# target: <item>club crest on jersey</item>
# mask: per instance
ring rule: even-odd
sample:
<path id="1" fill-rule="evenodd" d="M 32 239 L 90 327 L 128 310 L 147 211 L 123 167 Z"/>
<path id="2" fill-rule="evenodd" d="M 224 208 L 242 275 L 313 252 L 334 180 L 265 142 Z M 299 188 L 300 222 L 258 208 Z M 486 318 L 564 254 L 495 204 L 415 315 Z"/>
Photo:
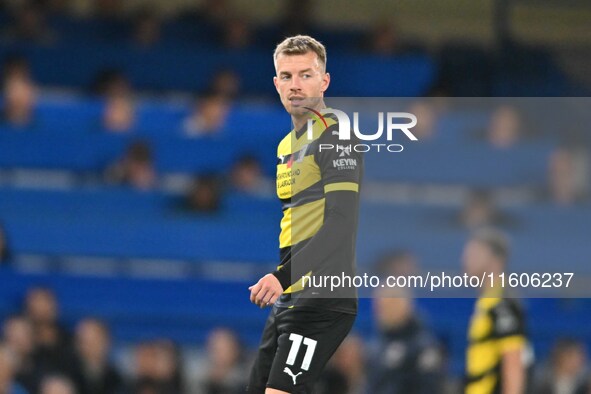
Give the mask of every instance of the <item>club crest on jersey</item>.
<path id="1" fill-rule="evenodd" d="M 292 168 L 292 167 L 294 160 L 294 156 L 292 155 L 286 164 L 287 168 Z"/>
<path id="2" fill-rule="evenodd" d="M 304 146 L 298 151 L 286 156 L 281 154 L 278 158 L 280 164 L 286 164 L 287 168 L 291 169 L 294 163 L 301 163 L 306 155 L 307 152 L 309 148 L 309 144 L 308 144 Z"/>
<path id="3" fill-rule="evenodd" d="M 341 157 L 350 156 L 351 152 L 351 146 L 349 145 L 345 147 L 346 146 L 341 145 L 337 145 L 337 152 L 340 151 L 339 157 Z"/>

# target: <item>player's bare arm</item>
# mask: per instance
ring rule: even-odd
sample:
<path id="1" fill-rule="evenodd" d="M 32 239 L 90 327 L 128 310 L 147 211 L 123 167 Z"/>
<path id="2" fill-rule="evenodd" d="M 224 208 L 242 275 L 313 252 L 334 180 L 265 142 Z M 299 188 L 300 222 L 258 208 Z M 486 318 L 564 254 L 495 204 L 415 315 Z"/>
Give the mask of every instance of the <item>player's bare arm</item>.
<path id="1" fill-rule="evenodd" d="M 502 380 L 503 384 L 502 389 L 502 394 L 523 394 L 525 389 L 526 373 L 523 361 L 523 349 L 516 349 L 504 353 L 502 357 Z"/>

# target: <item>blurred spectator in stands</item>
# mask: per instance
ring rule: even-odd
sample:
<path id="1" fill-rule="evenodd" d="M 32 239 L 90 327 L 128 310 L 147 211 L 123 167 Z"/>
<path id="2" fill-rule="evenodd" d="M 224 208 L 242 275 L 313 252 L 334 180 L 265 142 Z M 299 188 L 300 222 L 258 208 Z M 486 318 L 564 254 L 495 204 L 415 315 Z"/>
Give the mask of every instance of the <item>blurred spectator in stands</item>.
<path id="1" fill-rule="evenodd" d="M 39 376 L 34 364 L 34 354 L 35 348 L 32 325 L 25 317 L 16 315 L 5 320 L 3 327 L 3 338 L 7 348 L 9 349 L 13 357 L 14 375 L 14 380 L 18 383 L 30 393 L 36 392 L 37 390 Z"/>
<path id="2" fill-rule="evenodd" d="M 504 105 L 496 109 L 492 115 L 487 131 L 486 138 L 489 144 L 495 148 L 504 149 L 509 148 L 517 144 L 523 136 L 523 124 L 520 115 L 516 109 L 508 105 Z"/>
<path id="3" fill-rule="evenodd" d="M 13 57 L 4 63 L 3 72 L 3 81 L 2 79 L 4 102 L 3 106 L 2 121 L 5 123 L 19 128 L 29 126 L 33 123 L 34 117 L 34 110 L 37 94 L 35 85 L 31 78 L 29 64 L 23 57 Z"/>
<path id="4" fill-rule="evenodd" d="M 461 226 L 468 230 L 475 230 L 482 227 L 499 226 L 506 227 L 514 224 L 513 219 L 499 210 L 494 201 L 492 194 L 488 190 L 477 190 L 470 191 L 467 202 L 464 205 L 458 219 Z"/>
<path id="5" fill-rule="evenodd" d="M 52 373 L 69 374 L 73 365 L 73 354 L 70 341 L 70 337 L 68 333 L 60 324 L 58 320 L 59 309 L 56 297 L 51 289 L 39 287 L 30 289 L 27 293 L 25 303 L 25 315 L 32 324 L 36 349 L 34 357 L 36 365 L 43 374 Z"/>
<path id="6" fill-rule="evenodd" d="M 39 44 L 54 44 L 57 40 L 57 34 L 47 25 L 45 16 L 42 7 L 36 4 L 30 3 L 26 3 L 18 9 L 14 16 L 12 23 L 4 33 L 4 39 L 11 41 L 15 41 Z"/>
<path id="7" fill-rule="evenodd" d="M 247 377 L 244 373 L 245 368 L 242 357 L 242 348 L 234 332 L 228 329 L 222 328 L 217 328 L 210 333 L 208 337 L 206 346 L 207 356 L 207 366 L 206 370 L 196 371 L 199 375 L 197 392 L 205 394 L 235 394 L 243 392 Z"/>
<path id="8" fill-rule="evenodd" d="M 53 375 L 48 375 L 42 379 L 39 394 L 77 394 L 74 386 L 71 380 L 67 376 L 63 375 L 51 374 Z"/>
<path id="9" fill-rule="evenodd" d="M 417 120 L 417 124 L 411 129 L 412 133 L 416 136 L 418 140 L 423 142 L 435 139 L 437 116 L 436 111 L 431 102 L 423 100 L 415 102 L 410 106 L 408 112 L 416 116 Z"/>
<path id="10" fill-rule="evenodd" d="M 28 80 L 32 80 L 30 65 L 27 59 L 23 56 L 17 54 L 13 54 L 8 56 L 4 62 L 2 68 L 2 80 L 5 81 L 12 78 L 24 79 Z"/>
<path id="11" fill-rule="evenodd" d="M 348 379 L 330 360 L 314 386 L 314 394 L 324 394 L 343 393 L 347 394 L 349 391 Z"/>
<path id="12" fill-rule="evenodd" d="M 124 1 L 120 0 L 94 0 L 94 11 L 93 13 L 96 17 L 104 19 L 118 19 L 123 13 L 123 9 Z"/>
<path id="13" fill-rule="evenodd" d="M 319 378 L 314 388 L 314 394 L 330 394 L 335 393 L 352 394 L 358 392 L 352 388 L 352 383 L 346 374 L 348 367 L 343 365 L 341 358 L 352 350 L 350 346 L 346 345 L 347 340 L 345 340 L 337 350 L 338 353 L 345 345 L 344 352 L 339 355 L 335 354 L 329 361 L 326 367 Z M 354 362 L 353 370 L 357 370 L 356 366 L 357 362 Z M 351 380 L 354 381 L 358 381 L 357 376 Z M 353 337 L 355 334 L 349 334 Z"/>
<path id="14" fill-rule="evenodd" d="M 94 93 L 105 98 L 105 103 L 102 118 L 102 128 L 106 131 L 116 133 L 123 133 L 131 131 L 135 122 L 135 109 L 133 101 L 133 93 L 130 81 L 124 73 L 117 69 L 106 69 L 99 72 L 93 83 L 92 89 Z"/>
<path id="15" fill-rule="evenodd" d="M 238 96 L 240 89 L 240 79 L 237 73 L 232 70 L 228 69 L 221 69 L 215 73 L 209 88 L 209 91 L 213 92 L 217 95 L 218 94 L 230 100 L 234 99 Z"/>
<path id="16" fill-rule="evenodd" d="M 109 354 L 111 342 L 108 329 L 104 323 L 96 319 L 86 319 L 77 324 L 76 330 L 76 339 L 77 361 L 73 377 L 74 383 L 76 387 L 77 394 L 112 394 L 120 392 L 122 388 L 122 379 L 118 372 L 109 360 Z"/>
<path id="17" fill-rule="evenodd" d="M 196 178 L 190 186 L 186 196 L 186 208 L 191 211 L 196 212 L 211 213 L 219 211 L 221 203 L 222 193 L 222 188 L 221 181 L 217 175 L 204 175 Z"/>
<path id="18" fill-rule="evenodd" d="M 10 263 L 11 255 L 5 230 L 4 231 L 4 227 L 0 224 L 0 266 Z"/>
<path id="19" fill-rule="evenodd" d="M 222 44 L 225 48 L 232 49 L 247 49 L 252 43 L 253 32 L 248 22 L 241 18 L 235 16 L 229 18 L 224 22 L 223 29 L 223 39 Z"/>
<path id="20" fill-rule="evenodd" d="M 398 32 L 393 22 L 387 20 L 376 23 L 370 33 L 367 44 L 367 51 L 373 54 L 383 56 L 391 56 L 400 52 L 400 44 Z"/>
<path id="21" fill-rule="evenodd" d="M 134 369 L 134 377 L 131 390 L 132 393 L 137 394 L 159 393 L 159 388 L 155 380 L 156 360 L 156 354 L 155 349 L 152 343 L 147 342 L 139 344 L 135 349 L 133 365 Z"/>
<path id="22" fill-rule="evenodd" d="M 55 326 L 58 341 L 64 343 L 69 340 L 69 336 L 65 329 L 62 328 L 59 322 L 59 308 L 57 299 L 55 294 L 51 289 L 43 287 L 33 287 L 27 291 L 25 302 L 25 312 L 26 316 L 33 325 L 34 329 L 39 328 L 35 326 L 46 324 Z M 36 332 L 36 336 L 43 333 Z"/>
<path id="23" fill-rule="evenodd" d="M 588 394 L 587 387 L 589 376 L 587 365 L 587 356 L 583 343 L 569 339 L 561 339 L 556 343 L 552 352 L 550 363 L 539 371 L 534 382 L 534 388 L 533 392 L 537 394 Z"/>
<path id="24" fill-rule="evenodd" d="M 68 10 L 67 11 L 68 6 L 71 1 L 69 0 L 33 0 L 34 4 L 40 7 L 40 8 L 45 14 L 49 16 L 56 15 L 62 15 L 66 14 Z"/>
<path id="25" fill-rule="evenodd" d="M 107 97 L 103 114 L 103 127 L 106 131 L 116 133 L 123 133 L 131 131 L 132 128 L 135 122 L 135 108 L 131 96 L 127 95 L 115 95 Z"/>
<path id="26" fill-rule="evenodd" d="M 193 137 L 219 134 L 218 133 L 224 128 L 230 107 L 230 103 L 227 97 L 219 93 L 213 92 L 208 92 L 197 101 L 190 116 L 184 121 L 184 130 L 186 135 Z"/>
<path id="27" fill-rule="evenodd" d="M 183 391 L 182 375 L 180 369 L 180 361 L 177 349 L 170 341 L 164 340 L 140 344 L 135 351 L 135 370 L 132 393 L 139 394 L 177 394 Z"/>
<path id="28" fill-rule="evenodd" d="M 157 356 L 159 360 L 157 372 L 157 376 L 163 381 L 169 382 L 175 393 L 184 392 L 184 379 L 180 351 L 176 344 L 169 340 L 161 340 L 156 342 Z"/>
<path id="29" fill-rule="evenodd" d="M 287 0 L 282 2 L 284 8 L 281 13 L 282 15 L 279 20 L 278 24 L 279 28 L 279 37 L 276 38 L 275 42 L 279 42 L 283 40 L 287 37 L 302 34 L 308 34 L 313 27 L 314 15 L 314 2 L 310 0 Z"/>
<path id="30" fill-rule="evenodd" d="M 561 205 L 571 205 L 582 201 L 588 198 L 589 190 L 589 179 L 590 175 L 589 153 L 583 148 L 578 147 L 564 146 L 555 150 L 550 157 L 548 171 L 548 192 L 550 200 Z"/>
<path id="31" fill-rule="evenodd" d="M 261 195 L 268 194 L 272 191 L 272 186 L 263 176 L 261 166 L 258 160 L 255 156 L 246 155 L 240 158 L 233 166 L 230 177 L 231 186 L 234 190 L 245 193 Z"/>
<path id="32" fill-rule="evenodd" d="M 492 225 L 494 224 L 497 213 L 492 200 L 492 196 L 488 192 L 481 190 L 475 190 L 470 193 L 468 200 L 461 211 L 459 219 L 463 227 L 471 230 Z"/>
<path id="33" fill-rule="evenodd" d="M 15 368 L 14 359 L 12 352 L 4 344 L 0 343 L 0 393 L 5 394 L 29 394 L 19 384 L 14 381 Z"/>
<path id="34" fill-rule="evenodd" d="M 128 78 L 121 70 L 115 69 L 104 69 L 99 72 L 94 79 L 92 87 L 92 92 L 97 95 L 106 97 L 131 96 L 132 94 L 132 89 L 131 84 Z"/>
<path id="35" fill-rule="evenodd" d="M 374 314 L 379 333 L 378 339 L 372 348 L 370 360 L 372 367 L 369 372 L 368 381 L 369 392 L 373 394 L 400 393 L 442 393 L 444 382 L 442 370 L 443 364 L 441 349 L 430 329 L 424 324 L 416 312 L 412 294 L 406 288 L 381 288 L 376 291 L 373 301 Z M 397 252 L 389 256 L 385 256 L 377 265 L 377 273 L 384 279 L 389 276 L 404 277 L 416 272 L 416 259 L 408 252 Z"/>
<path id="36" fill-rule="evenodd" d="M 197 9 L 190 10 L 182 15 L 180 19 L 203 26 L 211 27 L 222 26 L 227 17 L 231 14 L 230 7 L 227 0 L 205 0 L 201 2 L 201 6 Z"/>
<path id="37" fill-rule="evenodd" d="M 152 150 L 149 144 L 144 141 L 136 141 L 128 147 L 123 157 L 110 166 L 106 172 L 106 181 L 118 184 L 127 185 L 140 190 L 147 190 L 153 188 L 156 184 L 157 178 L 153 160 Z"/>
<path id="38" fill-rule="evenodd" d="M 347 381 L 347 377 L 344 375 L 329 361 L 324 370 L 318 379 L 314 388 L 314 394 L 324 394 L 343 393 L 347 393 L 349 388 Z"/>
<path id="39" fill-rule="evenodd" d="M 148 48 L 158 44 L 161 38 L 161 32 L 162 24 L 161 20 L 155 12 L 148 8 L 143 8 L 137 15 L 133 24 L 133 34 L 132 38 L 134 43 L 141 48 Z"/>
<path id="40" fill-rule="evenodd" d="M 436 81 L 430 88 L 426 96 L 436 100 L 430 101 L 438 104 L 436 105 L 441 109 L 446 109 L 449 103 L 449 98 L 452 97 L 452 89 L 448 80 L 440 76 Z"/>
<path id="41" fill-rule="evenodd" d="M 339 347 L 333 356 L 330 362 L 330 368 L 333 368 L 341 374 L 345 378 L 346 384 L 346 390 L 337 392 L 345 394 L 361 394 L 366 393 L 366 374 L 365 367 L 366 363 L 364 343 L 360 337 L 354 334 L 350 334 Z M 332 390 L 328 392 L 336 392 Z"/>
<path id="42" fill-rule="evenodd" d="M 395 250 L 384 255 L 378 260 L 374 267 L 375 275 L 382 277 L 394 276 L 392 277 L 413 275 L 417 274 L 418 268 L 418 262 L 414 254 L 407 250 Z"/>

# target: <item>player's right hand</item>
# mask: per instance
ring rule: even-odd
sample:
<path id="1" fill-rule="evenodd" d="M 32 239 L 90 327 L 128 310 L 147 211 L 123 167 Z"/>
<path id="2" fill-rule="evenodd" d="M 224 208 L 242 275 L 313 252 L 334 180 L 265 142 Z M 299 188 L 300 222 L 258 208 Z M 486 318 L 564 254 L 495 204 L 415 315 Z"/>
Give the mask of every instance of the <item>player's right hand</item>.
<path id="1" fill-rule="evenodd" d="M 268 274 L 263 277 L 254 285 L 248 288 L 251 292 L 250 299 L 253 303 L 262 308 L 273 305 L 283 292 L 283 289 L 278 279 L 272 274 Z"/>

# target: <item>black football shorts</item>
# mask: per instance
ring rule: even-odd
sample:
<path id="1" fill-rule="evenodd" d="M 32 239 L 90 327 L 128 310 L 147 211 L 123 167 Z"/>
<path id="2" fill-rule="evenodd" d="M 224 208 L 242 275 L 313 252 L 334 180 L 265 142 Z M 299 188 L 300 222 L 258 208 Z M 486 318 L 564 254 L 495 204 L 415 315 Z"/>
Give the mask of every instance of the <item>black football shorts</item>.
<path id="1" fill-rule="evenodd" d="M 348 334 L 355 320 L 356 315 L 322 309 L 300 308 L 284 308 L 275 306 L 270 313 L 264 329 L 259 350 L 250 375 L 249 384 L 246 392 L 250 394 L 264 394 L 267 387 L 295 394 L 311 394 L 314 386 L 325 366 L 338 347 Z"/>

